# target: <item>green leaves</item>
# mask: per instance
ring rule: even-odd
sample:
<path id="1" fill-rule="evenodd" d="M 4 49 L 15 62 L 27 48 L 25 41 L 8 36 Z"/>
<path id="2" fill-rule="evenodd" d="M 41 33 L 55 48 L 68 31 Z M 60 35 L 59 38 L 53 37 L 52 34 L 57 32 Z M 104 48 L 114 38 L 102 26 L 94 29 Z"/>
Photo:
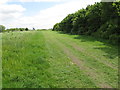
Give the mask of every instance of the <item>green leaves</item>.
<path id="1" fill-rule="evenodd" d="M 117 37 L 119 32 L 118 33 L 119 27 L 118 22 L 120 18 L 119 19 L 120 11 L 120 1 L 118 2 L 104 2 L 96 3 L 93 5 L 89 5 L 85 8 L 87 9 L 81 9 L 74 13 L 75 14 L 70 14 L 66 17 L 59 23 L 58 22 L 55 26 L 54 24 L 54 30 L 58 31 L 62 31 L 66 33 L 75 34 L 81 34 L 95 36 L 105 39 L 108 39 L 109 41 L 113 40 L 109 38 L 112 34 L 112 38 L 116 38 Z M 114 41 L 110 42 L 112 43 L 113 42 L 114 44 Z"/>
<path id="2" fill-rule="evenodd" d="M 1 25 L 0 26 L 0 32 L 1 32 L 5 30 L 5 26 Z"/>

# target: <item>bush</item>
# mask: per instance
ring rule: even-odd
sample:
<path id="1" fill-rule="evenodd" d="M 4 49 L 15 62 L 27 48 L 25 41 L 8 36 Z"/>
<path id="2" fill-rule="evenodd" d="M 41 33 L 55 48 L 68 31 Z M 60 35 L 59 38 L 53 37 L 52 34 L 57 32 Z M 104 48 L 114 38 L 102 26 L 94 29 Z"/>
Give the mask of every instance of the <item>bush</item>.
<path id="1" fill-rule="evenodd" d="M 25 31 L 28 31 L 30 29 L 26 28 L 25 27 Z"/>
<path id="2" fill-rule="evenodd" d="M 5 26 L 1 25 L 0 26 L 0 32 L 3 32 L 5 30 Z"/>
<path id="3" fill-rule="evenodd" d="M 110 34 L 109 39 L 113 44 L 120 43 L 120 35 L 112 34 L 114 35 L 111 35 Z"/>

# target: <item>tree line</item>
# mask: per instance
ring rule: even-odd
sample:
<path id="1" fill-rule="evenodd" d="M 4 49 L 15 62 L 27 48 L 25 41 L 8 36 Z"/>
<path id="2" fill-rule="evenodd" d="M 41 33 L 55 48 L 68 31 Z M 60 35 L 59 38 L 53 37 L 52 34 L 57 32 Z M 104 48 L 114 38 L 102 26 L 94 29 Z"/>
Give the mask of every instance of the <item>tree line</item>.
<path id="1" fill-rule="evenodd" d="M 6 32 L 13 31 L 28 31 L 30 29 L 26 28 L 12 28 L 4 30 L 4 32 L 8 31 Z"/>
<path id="2" fill-rule="evenodd" d="M 56 23 L 53 28 L 53 31 L 61 31 L 65 33 L 81 35 L 88 35 L 93 36 L 97 38 L 101 38 L 109 40 L 111 43 L 115 44 L 120 42 L 120 28 L 118 24 L 120 20 L 120 1 L 118 2 L 102 2 L 96 3 L 93 5 L 88 5 L 85 9 L 81 9 L 76 12 L 72 14 L 70 14 L 66 17 L 59 23 Z"/>
<path id="3" fill-rule="evenodd" d="M 14 28 L 6 29 L 5 26 L 1 25 L 0 25 L 0 32 L 8 32 L 13 31 L 11 32 L 16 31 L 26 31 L 30 30 L 30 29 L 26 28 Z M 35 30 L 35 28 L 32 29 L 33 30 Z"/>

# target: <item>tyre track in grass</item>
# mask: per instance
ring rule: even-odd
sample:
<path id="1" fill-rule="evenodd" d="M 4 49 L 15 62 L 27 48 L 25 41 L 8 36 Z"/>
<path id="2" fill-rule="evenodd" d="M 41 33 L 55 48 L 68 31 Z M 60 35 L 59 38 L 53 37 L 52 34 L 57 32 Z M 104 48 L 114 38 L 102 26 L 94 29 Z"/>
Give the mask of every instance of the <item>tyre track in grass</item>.
<path id="1" fill-rule="evenodd" d="M 107 84 L 101 76 L 103 75 L 99 75 L 99 74 L 95 72 L 95 69 L 92 69 L 87 66 L 86 65 L 84 61 L 79 59 L 78 57 L 73 54 L 75 53 L 72 53 L 70 48 L 66 47 L 60 40 L 57 39 L 59 38 L 54 36 L 56 35 L 52 35 L 52 36 L 54 39 L 53 45 L 55 43 L 57 43 L 59 48 L 60 46 L 63 51 L 72 61 L 73 62 L 80 68 L 80 70 L 84 71 L 84 72 L 96 85 L 97 86 L 101 88 L 113 88 L 111 86 Z M 48 34 L 47 36 L 49 36 Z"/>
<path id="2" fill-rule="evenodd" d="M 46 33 L 45 32 L 44 36 L 46 40 L 46 42 L 47 44 L 52 45 L 52 44 L 56 46 L 61 49 L 62 53 L 63 51 L 59 45 L 58 45 L 54 39 L 54 37 L 52 36 L 49 37 L 49 41 L 48 38 L 46 36 L 50 36 Z M 81 81 L 81 79 L 83 79 L 82 77 L 80 80 L 78 79 L 71 80 L 74 81 L 75 80 L 77 82 L 84 84 L 83 86 L 80 86 L 82 87 L 87 86 L 88 88 L 88 86 L 86 82 L 84 81 Z M 91 85 L 93 83 L 93 85 L 91 86 L 89 86 L 89 88 L 95 86 L 96 88 L 96 84 L 89 79 L 90 78 L 86 77 L 88 79 L 87 83 L 89 81 L 90 83 L 91 81 Z M 69 58 L 67 61 L 67 63 L 69 59 L 69 63 L 73 65 L 73 63 L 71 59 Z M 87 75 L 82 72 L 82 75 L 87 76 Z M 68 58 L 68 55 L 64 55 L 67 56 Z M 50 48 L 51 46 L 48 47 Z M 76 64 L 75 66 L 77 67 Z M 79 66 L 78 69 L 79 71 Z M 78 76 L 77 74 L 76 77 Z M 44 33 L 44 32 L 43 31 L 43 33 Z M 46 34 L 47 34 L 48 35 L 46 35 Z M 63 55 L 63 57 L 64 57 L 64 56 Z M 66 62 L 66 61 L 65 60 L 65 62 Z M 68 68 L 68 70 L 69 70 L 69 69 Z M 80 72 L 81 72 L 81 71 L 80 70 Z M 63 75 L 63 77 L 64 77 L 64 76 Z M 85 84 L 86 84 L 87 85 L 85 85 Z M 79 88 L 80 88 L 80 87 L 79 87 Z"/>
<path id="3" fill-rule="evenodd" d="M 79 47 L 81 46 L 76 45 L 78 44 L 72 43 L 69 41 L 71 39 L 67 40 L 65 40 L 69 38 L 65 37 L 61 37 L 62 39 L 61 40 L 68 42 L 67 45 L 69 42 L 69 46 L 71 46 L 75 49 L 81 52 L 82 53 L 83 53 L 87 56 L 91 56 L 89 57 L 94 58 L 101 63 L 102 63 L 109 67 L 113 69 L 118 70 L 118 67 L 114 65 L 106 60 L 104 60 L 104 61 L 100 59 L 100 58 L 88 53 L 89 52 L 84 51 L 86 50 L 82 48 Z"/>
<path id="4" fill-rule="evenodd" d="M 85 70 L 85 74 L 91 77 L 92 79 L 96 84 L 97 85 L 101 87 L 102 88 L 113 88 L 111 86 L 104 82 L 104 80 L 97 80 L 101 82 L 99 83 L 94 80 L 96 80 L 101 78 L 101 75 L 97 75 L 99 74 L 95 72 L 95 69 L 91 69 L 84 65 L 86 64 L 83 62 L 83 60 L 78 59 L 75 55 L 74 56 L 72 52 L 71 54 L 71 50 L 70 52 L 69 48 L 67 48 L 64 46 L 62 45 L 64 44 L 58 43 L 56 40 L 56 44 L 57 42 L 62 48 L 63 46 L 63 50 L 66 55 L 67 53 L 68 58 L 69 56 L 70 58 L 80 69 L 81 70 Z"/>
<path id="5" fill-rule="evenodd" d="M 117 73 L 118 69 L 117 68 L 110 67 L 103 63 L 98 61 L 98 59 L 101 60 L 100 58 L 98 58 L 99 59 L 95 58 L 88 54 L 88 52 L 85 52 L 85 53 L 82 52 L 84 51 L 84 48 L 80 48 L 75 42 L 72 41 L 70 42 L 70 38 L 67 38 L 66 37 L 65 38 L 63 36 L 57 35 L 58 42 L 59 41 L 65 44 L 66 46 L 69 46 L 73 48 L 73 50 L 78 53 L 80 52 L 81 54 L 83 54 L 85 57 L 89 57 L 89 58 L 87 58 L 87 60 L 84 59 L 84 58 L 81 59 L 81 57 L 78 56 L 79 54 L 78 55 L 76 54 L 76 56 L 78 56 L 80 60 L 80 59 L 83 60 L 85 64 L 89 64 L 89 66 L 88 67 L 92 68 L 92 69 L 94 69 L 95 72 L 100 75 L 99 76 L 101 76 L 100 78 L 103 79 L 103 81 L 105 81 L 106 83 L 109 84 L 110 86 L 112 86 L 112 87 L 117 87 L 118 84 L 117 83 L 118 81 L 117 80 L 118 80 L 117 74 L 118 75 L 118 72 Z M 89 58 L 91 58 L 92 59 L 93 58 L 93 60 L 92 61 L 97 61 L 99 66 L 99 63 L 102 65 L 102 67 L 97 67 L 95 68 L 95 67 L 93 67 L 94 65 L 92 62 L 91 65 L 89 64 L 89 62 L 86 61 L 89 61 Z M 107 68 L 104 71 L 103 68 Z M 110 70 L 108 70 L 109 68 Z M 111 72 L 110 70 L 112 70 Z M 93 66 L 90 66 L 93 65 Z M 100 70 L 98 71 L 98 70 Z M 71 42 L 72 42 L 72 43 Z M 71 49 L 71 48 L 70 48 Z M 83 51 L 82 50 L 83 50 Z M 85 54 L 85 55 L 84 54 Z M 97 60 L 96 59 L 97 59 Z M 97 65 L 97 64 L 96 65 Z M 103 64 L 103 65 L 102 64 Z M 109 71 L 109 72 L 108 72 Z M 104 79 L 103 79 L 104 78 Z"/>
<path id="6" fill-rule="evenodd" d="M 97 57 L 90 54 L 89 55 L 89 50 L 87 53 L 86 50 L 83 48 L 82 48 L 75 43 L 77 42 L 72 41 L 71 38 L 62 36 L 61 35 L 57 35 L 57 39 L 61 42 L 65 44 L 65 45 L 70 47 L 73 48 L 74 51 L 78 53 L 82 53 L 80 54 L 85 55 L 83 56 L 88 58 L 86 61 L 83 57 L 82 61 L 83 59 L 87 65 L 88 63 L 90 67 L 90 68 L 94 68 L 95 71 L 98 72 L 99 75 L 102 76 L 101 79 L 103 77 L 106 82 L 107 83 L 111 86 L 114 87 L 118 87 L 118 82 L 117 84 L 118 80 L 118 68 L 117 67 L 119 66 L 115 66 L 115 68 L 113 64 L 108 62 L 107 60 L 107 63 L 104 59 L 102 60 L 101 58 L 97 58 Z M 81 57 L 79 57 L 79 54 L 75 54 L 80 58 L 81 59 Z M 89 60 L 90 57 L 91 61 L 91 62 Z M 89 62 L 90 63 L 92 64 L 90 66 Z M 92 61 L 94 63 L 91 63 Z M 93 64 L 96 63 L 96 65 Z M 98 65 L 98 67 L 95 66 Z M 93 61 L 92 59 L 93 57 Z M 115 60 L 117 60 L 116 58 Z"/>
<path id="7" fill-rule="evenodd" d="M 88 71 L 90 71 L 90 69 L 94 70 L 98 76 L 97 78 L 103 79 L 101 81 L 104 81 L 105 83 L 109 83 L 109 85 L 110 87 L 117 87 L 117 81 L 116 84 L 114 82 L 116 81 L 113 81 L 110 78 L 114 79 L 112 77 L 112 73 L 107 71 L 107 73 L 111 73 L 111 76 L 107 75 L 106 73 L 103 73 L 106 72 L 105 70 L 103 71 L 102 69 L 99 68 L 95 68 L 91 66 L 88 66 L 90 68 Z M 81 48 L 77 48 L 73 46 L 69 43 L 69 45 L 71 45 L 75 49 L 75 51 L 77 51 L 78 53 L 80 52 L 81 53 L 81 50 L 83 50 L 83 48 L 81 49 Z M 88 62 L 86 63 L 86 61 L 89 61 L 89 59 L 88 60 L 84 61 L 85 59 L 80 59 L 80 57 L 78 59 L 79 61 L 82 60 L 86 65 Z M 117 77 L 117 69 L 116 68 L 112 68 L 110 67 L 111 69 L 113 69 L 114 72 L 116 70 L 116 72 L 114 73 L 114 75 L 116 74 L 116 77 Z M 59 39 L 57 37 L 58 41 L 62 42 L 63 43 L 65 44 L 64 42 L 62 42 L 63 40 L 62 41 Z M 85 54 L 86 57 L 89 57 L 89 54 Z M 93 58 L 93 59 L 96 60 L 96 59 L 94 59 L 94 57 L 90 57 L 90 58 Z M 110 82 L 113 82 L 114 83 L 114 85 L 111 83 Z M 99 63 L 103 64 L 100 61 Z M 98 72 L 98 69 L 101 70 Z M 76 57 L 79 55 L 76 55 Z M 74 44 L 74 43 L 71 43 Z M 95 75 L 93 74 L 93 75 Z M 106 77 L 108 77 L 106 78 Z M 108 81 L 106 82 L 106 81 Z M 68 44 L 67 44 L 68 45 Z M 83 53 L 84 54 L 84 53 Z M 106 64 L 105 64 L 106 65 Z M 103 66 L 104 66 L 104 65 Z M 105 66 L 106 67 L 106 66 Z M 100 72 L 101 71 L 101 72 Z M 89 75 L 89 74 L 88 74 Z M 108 80 L 109 79 L 109 80 Z M 106 88 L 106 87 L 105 88 Z"/>
<path id="8" fill-rule="evenodd" d="M 82 52 L 88 56 L 90 56 L 90 57 L 95 59 L 101 63 L 102 63 L 111 68 L 117 70 L 119 68 L 115 66 L 114 66 L 110 63 L 108 61 L 104 61 L 100 60 L 101 59 L 96 57 L 96 56 L 91 55 L 86 52 L 85 51 L 85 50 L 80 48 L 79 46 L 74 43 L 70 45 L 72 46 L 72 47 L 81 52 Z"/>

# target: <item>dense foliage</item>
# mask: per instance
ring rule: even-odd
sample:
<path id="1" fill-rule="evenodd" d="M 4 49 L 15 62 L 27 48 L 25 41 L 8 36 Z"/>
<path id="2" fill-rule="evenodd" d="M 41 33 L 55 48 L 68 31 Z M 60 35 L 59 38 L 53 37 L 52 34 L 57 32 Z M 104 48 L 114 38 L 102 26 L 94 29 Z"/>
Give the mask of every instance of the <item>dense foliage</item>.
<path id="1" fill-rule="evenodd" d="M 120 42 L 119 40 L 120 36 L 119 34 L 120 32 L 120 26 L 119 28 L 118 24 L 120 20 L 119 15 L 120 17 L 120 2 L 99 2 L 101 3 L 96 3 L 93 5 L 89 5 L 85 8 L 87 9 L 82 9 L 74 13 L 75 14 L 70 14 L 59 23 L 55 24 L 53 28 L 53 30 L 59 31 L 63 31 L 65 33 L 75 34 L 82 35 L 82 34 L 85 35 L 89 35 L 99 38 L 107 39 L 108 40 L 112 43 L 116 44 L 116 43 Z"/>

